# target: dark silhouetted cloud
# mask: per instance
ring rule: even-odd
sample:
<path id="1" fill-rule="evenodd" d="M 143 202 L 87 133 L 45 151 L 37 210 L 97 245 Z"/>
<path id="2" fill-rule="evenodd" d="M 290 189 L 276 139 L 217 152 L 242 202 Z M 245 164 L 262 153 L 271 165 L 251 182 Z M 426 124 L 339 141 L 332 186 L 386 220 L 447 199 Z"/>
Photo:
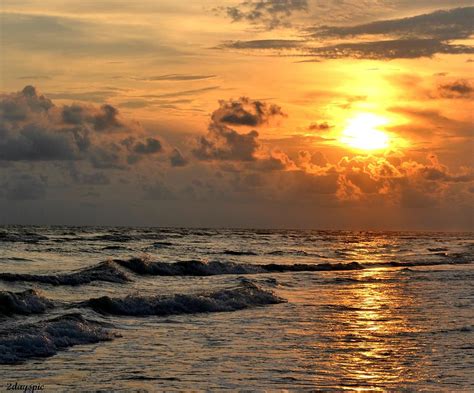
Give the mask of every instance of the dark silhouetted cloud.
<path id="1" fill-rule="evenodd" d="M 222 160 L 245 161 L 251 161 L 255 160 L 254 154 L 257 150 L 259 145 L 257 141 L 258 136 L 258 132 L 254 130 L 241 134 L 234 130 L 222 124 L 217 124 L 213 122 L 209 127 L 209 131 L 208 135 L 199 138 L 198 145 L 193 151 L 194 155 L 201 160 Z"/>
<path id="2" fill-rule="evenodd" d="M 341 38 L 354 37 L 366 35 L 382 35 L 416 39 L 436 39 L 441 41 L 470 38 L 474 31 L 474 7 L 466 7 L 447 10 L 441 10 L 430 13 L 405 18 L 389 20 L 376 21 L 371 23 L 352 26 L 329 26 L 317 27 L 309 30 L 314 38 L 323 38 L 332 37 Z"/>
<path id="3" fill-rule="evenodd" d="M 137 142 L 133 147 L 133 151 L 138 154 L 154 154 L 160 152 L 162 149 L 162 145 L 159 140 L 158 140 L 154 138 L 147 138 L 146 141 L 142 142 Z"/>
<path id="4" fill-rule="evenodd" d="M 175 148 L 170 155 L 169 159 L 172 167 L 182 167 L 187 165 L 188 164 L 188 160 L 183 156 L 179 150 Z"/>
<path id="5" fill-rule="evenodd" d="M 446 43 L 436 39 L 396 39 L 394 40 L 389 40 L 349 43 L 312 48 L 307 52 L 321 58 L 331 59 L 346 58 L 382 60 L 389 60 L 401 58 L 405 58 L 410 59 L 424 57 L 431 57 L 436 54 L 467 54 L 474 53 L 474 47 L 466 45 Z"/>
<path id="6" fill-rule="evenodd" d="M 334 126 L 330 125 L 326 122 L 322 122 L 320 123 L 313 123 L 308 126 L 308 130 L 315 131 L 324 131 L 329 129 L 333 127 Z"/>
<path id="7" fill-rule="evenodd" d="M 268 29 L 273 29 L 279 27 L 291 25 L 289 18 L 296 12 L 304 12 L 308 10 L 308 4 L 307 0 L 246 0 L 235 6 L 223 7 L 220 9 L 225 11 L 227 15 L 233 22 L 246 21 L 255 24 L 262 25 Z"/>
<path id="8" fill-rule="evenodd" d="M 95 168 L 125 168 L 129 164 L 133 164 L 135 160 L 130 160 L 128 156 L 132 153 L 137 156 L 143 156 L 158 153 L 162 150 L 161 142 L 157 138 L 143 137 L 143 133 L 137 125 L 129 124 L 120 118 L 120 114 L 116 108 L 108 104 L 98 107 L 75 104 L 62 106 L 55 106 L 52 101 L 37 92 L 33 86 L 27 86 L 20 92 L 0 95 L 0 161 L 89 161 Z M 133 135 L 133 145 L 129 146 L 121 143 L 117 143 L 117 138 L 124 139 L 124 135 Z"/>
<path id="9" fill-rule="evenodd" d="M 286 49 L 293 49 L 298 48 L 305 45 L 307 42 L 303 40 L 279 39 L 266 39 L 262 40 L 236 41 L 231 41 L 225 42 L 217 48 L 243 49 L 252 49 L 263 50 L 267 49 L 271 50 Z"/>
<path id="10" fill-rule="evenodd" d="M 284 39 L 273 39 L 224 42 L 219 48 L 223 49 L 256 50 L 271 50 L 282 56 L 308 56 L 313 57 L 302 62 L 344 58 L 387 60 L 402 58 L 412 59 L 422 57 L 431 57 L 436 54 L 474 54 L 474 47 L 466 43 L 456 43 L 455 40 L 469 39 L 474 32 L 474 7 L 452 9 L 436 11 L 431 13 L 400 19 L 376 21 L 371 23 L 352 26 L 320 26 L 304 30 L 304 40 Z M 366 40 L 368 36 L 377 37 L 377 39 Z M 342 40 L 346 41 L 334 44 L 334 40 Z"/>
<path id="11" fill-rule="evenodd" d="M 220 100 L 219 103 L 220 107 L 212 113 L 212 120 L 218 124 L 227 124 L 239 126 L 251 126 L 253 127 L 265 124 L 271 119 L 280 116 L 286 116 L 278 105 L 272 104 L 257 100 L 252 100 L 247 97 L 242 97 L 236 100 Z"/>
<path id="12" fill-rule="evenodd" d="M 441 97 L 446 98 L 471 98 L 474 93 L 474 88 L 470 82 L 466 80 L 458 80 L 453 82 L 440 85 L 438 90 L 439 90 Z"/>

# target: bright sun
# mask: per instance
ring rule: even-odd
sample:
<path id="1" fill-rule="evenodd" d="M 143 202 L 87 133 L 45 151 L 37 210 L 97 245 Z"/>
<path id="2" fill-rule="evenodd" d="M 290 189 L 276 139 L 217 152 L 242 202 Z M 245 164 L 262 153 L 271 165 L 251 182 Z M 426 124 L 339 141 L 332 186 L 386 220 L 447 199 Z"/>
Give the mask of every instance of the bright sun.
<path id="1" fill-rule="evenodd" d="M 347 125 L 342 134 L 339 140 L 342 143 L 353 148 L 367 150 L 374 150 L 387 148 L 390 143 L 390 136 L 377 128 L 388 123 L 386 118 L 376 115 L 368 113 L 361 113 L 356 116 L 348 120 Z"/>

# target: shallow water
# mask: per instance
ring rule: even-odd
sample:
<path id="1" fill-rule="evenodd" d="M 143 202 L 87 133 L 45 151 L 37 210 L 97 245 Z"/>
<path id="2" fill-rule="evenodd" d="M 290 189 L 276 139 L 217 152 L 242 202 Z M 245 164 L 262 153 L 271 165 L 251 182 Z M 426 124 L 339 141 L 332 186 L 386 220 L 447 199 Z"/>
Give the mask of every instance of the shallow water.
<path id="1" fill-rule="evenodd" d="M 18 293 L 34 287 L 36 292 L 26 298 L 14 298 L 0 319 L 0 374 L 4 389 L 8 382 L 45 384 L 45 391 L 145 390 L 154 391 L 165 389 L 308 389 L 364 391 L 474 391 L 474 274 L 472 233 L 460 233 L 233 230 L 128 228 L 0 227 L 0 274 L 11 273 L 9 281 L 0 275 L 0 291 Z M 117 261 L 106 264 L 111 282 L 101 270 L 95 275 L 81 271 L 74 276 L 91 281 L 78 285 L 70 280 L 70 272 L 92 267 L 102 269 L 101 262 L 114 259 L 123 261 L 144 256 L 147 274 Z M 173 275 L 164 275 L 154 262 L 171 263 Z M 106 309 L 91 307 L 90 299 L 105 297 Z M 20 276 L 16 274 L 49 276 L 57 285 L 39 282 L 37 277 Z M 42 308 L 37 305 L 42 298 L 47 306 Z M 279 268 L 268 271 L 270 263 Z M 66 343 L 60 335 L 69 336 Z M 57 280 L 61 274 L 69 278 Z"/>

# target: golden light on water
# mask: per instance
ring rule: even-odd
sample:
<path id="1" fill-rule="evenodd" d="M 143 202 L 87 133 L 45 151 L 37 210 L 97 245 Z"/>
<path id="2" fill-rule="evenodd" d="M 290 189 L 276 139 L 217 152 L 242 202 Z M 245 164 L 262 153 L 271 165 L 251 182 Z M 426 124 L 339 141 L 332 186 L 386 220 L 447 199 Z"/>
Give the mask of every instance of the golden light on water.
<path id="1" fill-rule="evenodd" d="M 352 148 L 364 150 L 376 150 L 388 148 L 390 144 L 390 138 L 388 134 L 378 128 L 387 124 L 388 120 L 381 116 L 369 113 L 361 113 L 348 120 L 346 128 L 343 131 L 339 139 L 339 142 Z"/>

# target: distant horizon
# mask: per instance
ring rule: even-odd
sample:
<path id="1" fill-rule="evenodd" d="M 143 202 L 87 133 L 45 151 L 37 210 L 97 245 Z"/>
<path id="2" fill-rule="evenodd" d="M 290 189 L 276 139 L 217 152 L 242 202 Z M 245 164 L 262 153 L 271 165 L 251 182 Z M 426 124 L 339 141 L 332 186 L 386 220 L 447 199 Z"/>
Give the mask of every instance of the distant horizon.
<path id="1" fill-rule="evenodd" d="M 427 233 L 474 233 L 474 230 L 462 230 L 450 229 L 446 230 L 426 229 L 367 229 L 321 228 L 273 227 L 235 227 L 203 226 L 172 226 L 135 225 L 124 225 L 120 224 L 116 225 L 84 224 L 50 224 L 0 223 L 0 228 L 15 227 L 26 227 L 63 228 L 110 228 L 133 229 L 162 229 L 195 230 L 211 230 L 262 231 L 303 231 L 326 232 L 382 232 L 391 233 L 410 232 L 414 233 L 418 232 Z"/>

